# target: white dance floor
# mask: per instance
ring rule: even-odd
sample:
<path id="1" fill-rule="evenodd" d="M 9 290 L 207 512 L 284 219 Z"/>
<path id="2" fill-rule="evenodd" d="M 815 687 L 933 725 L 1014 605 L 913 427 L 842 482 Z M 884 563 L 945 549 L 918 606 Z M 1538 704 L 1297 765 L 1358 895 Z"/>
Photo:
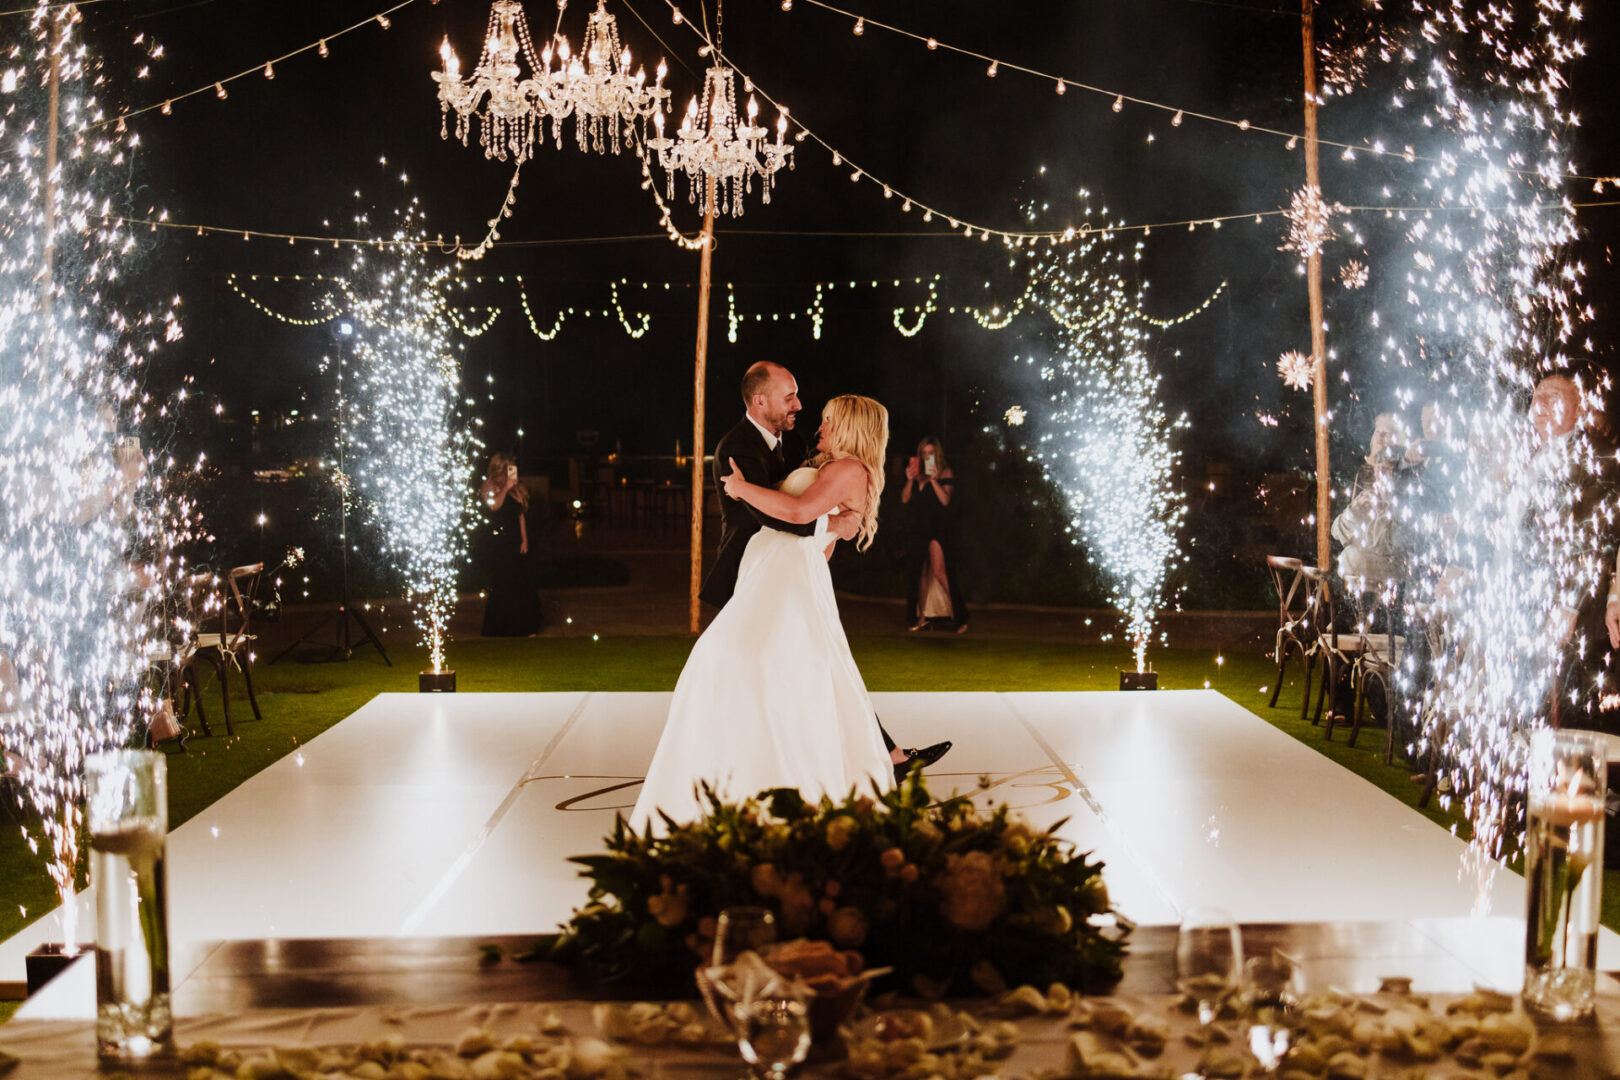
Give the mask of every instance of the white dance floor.
<path id="1" fill-rule="evenodd" d="M 663 725 L 668 693 L 556 693 L 542 694 L 381 695 L 294 754 L 274 764 L 173 833 L 169 847 L 171 928 L 176 940 L 518 933 L 551 931 L 585 899 L 585 889 L 566 856 L 598 851 L 617 811 L 628 812 Z M 1106 880 L 1117 905 L 1138 923 L 1173 923 L 1192 905 L 1224 907 L 1242 921 L 1378 920 L 1467 915 L 1476 908 L 1476 882 L 1461 873 L 1464 845 L 1423 817 L 1211 690 L 1148 693 L 890 693 L 873 695 L 886 726 L 906 746 L 952 739 L 956 748 L 928 774 L 936 795 L 974 792 L 981 774 L 992 780 L 981 801 L 1009 801 L 1041 827 L 1066 817 L 1063 835 L 1107 861 Z M 52 914 L 0 945 L 0 980 L 22 980 L 24 954 L 43 941 L 62 939 L 59 918 Z M 1522 918 L 1522 879 L 1501 872 L 1489 897 L 1492 915 Z M 1620 966 L 1620 937 L 1604 932 L 1605 967 Z M 93 932 L 88 896 L 81 896 L 80 937 Z"/>

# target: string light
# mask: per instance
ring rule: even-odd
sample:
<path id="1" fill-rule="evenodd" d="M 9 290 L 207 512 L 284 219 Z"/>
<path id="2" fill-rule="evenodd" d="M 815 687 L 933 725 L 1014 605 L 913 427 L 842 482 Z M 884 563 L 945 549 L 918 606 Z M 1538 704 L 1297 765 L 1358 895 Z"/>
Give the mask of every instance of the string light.
<path id="1" fill-rule="evenodd" d="M 981 241 L 987 241 L 992 236 L 998 237 L 1006 247 L 1015 248 L 1022 242 L 1045 240 L 1052 244 L 1072 242 L 1076 234 L 1068 229 L 1037 231 L 1016 231 L 995 229 L 969 222 L 967 226 L 974 232 L 979 234 Z M 874 181 L 880 188 L 887 187 L 894 193 L 901 195 L 906 202 L 915 201 L 924 207 L 923 221 L 930 222 L 937 211 L 904 192 L 898 186 L 873 176 L 868 171 L 852 162 L 847 163 L 853 171 L 852 180 L 868 179 Z M 808 127 L 800 119 L 794 118 L 790 122 L 799 129 L 795 140 L 811 139 L 829 153 L 834 166 L 841 166 L 848 161 L 847 157 Z M 1230 215 L 1216 218 L 1196 219 L 1176 224 L 1186 224 L 1191 232 L 1200 222 L 1219 227 L 1220 222 L 1250 215 Z M 692 32 L 705 44 L 712 47 L 712 43 L 703 29 L 689 23 Z M 1137 226 L 1119 225 L 1118 232 L 1130 229 L 1144 231 L 1156 226 L 1151 225 Z M 941 212 L 949 221 L 953 230 L 963 228 L 963 223 Z M 759 88 L 759 93 L 768 103 L 777 104 L 768 92 Z M 1169 111 L 1182 111 L 1148 102 L 1142 102 Z M 1118 104 L 1121 109 L 1126 95 L 1116 94 Z M 1248 121 L 1233 121 L 1233 126 L 1243 125 L 1247 129 Z M 671 0 L 665 0 L 672 10 L 676 10 Z M 819 0 L 811 0 L 826 8 Z M 1188 115 L 1202 116 L 1202 114 L 1190 113 Z"/>
<path id="2" fill-rule="evenodd" d="M 315 302 L 319 314 L 308 317 L 288 316 L 269 307 L 243 289 L 235 272 L 227 275 L 227 284 L 237 295 L 263 314 L 290 325 L 305 326 L 323 325 L 338 317 L 343 312 L 343 306 L 335 302 L 331 293 L 322 294 Z M 304 280 L 300 277 L 295 280 Z"/>
<path id="3" fill-rule="evenodd" d="M 464 261 L 476 261 L 482 259 L 499 239 L 499 225 L 502 218 L 511 216 L 512 208 L 515 204 L 523 163 L 526 158 L 519 158 L 514 166 L 512 178 L 500 209 L 489 221 L 488 233 L 479 244 L 470 249 L 457 246 L 455 254 L 458 259 Z"/>
<path id="4" fill-rule="evenodd" d="M 274 65 L 314 50 L 323 58 L 329 55 L 327 42 L 375 23 L 385 28 L 390 24 L 386 17 L 412 4 L 417 0 L 402 0 L 385 10 L 301 47 L 259 63 L 227 77 L 210 82 L 190 91 L 174 95 L 159 104 L 126 110 L 112 117 L 93 120 L 88 126 L 92 128 L 114 123 L 158 109 L 166 116 L 172 112 L 172 104 L 212 90 L 222 99 L 227 97 L 225 86 L 242 78 L 262 73 L 269 78 Z"/>
<path id="5" fill-rule="evenodd" d="M 1223 280 L 1212 293 L 1201 303 L 1194 308 L 1178 316 L 1166 319 L 1158 319 L 1142 313 L 1142 318 L 1148 324 L 1158 328 L 1166 328 L 1184 323 L 1196 317 L 1206 311 L 1224 291 L 1229 284 Z"/>
<path id="6" fill-rule="evenodd" d="M 893 324 L 896 330 L 906 337 L 914 337 L 920 332 L 927 320 L 937 309 L 939 274 L 935 274 L 927 283 L 927 295 L 923 304 L 913 307 L 912 311 L 917 317 L 915 322 L 908 328 L 902 321 L 905 312 L 904 308 L 897 307 L 893 309 Z"/>
<path id="7" fill-rule="evenodd" d="M 1288 148 L 1293 149 L 1301 136 L 1297 133 L 1253 125 L 1248 119 L 1237 119 L 1189 110 L 1183 107 L 1125 94 L 1116 90 L 1087 84 L 957 46 L 849 11 L 822 0 L 805 0 L 815 6 L 848 19 L 857 20 L 863 31 L 867 24 L 903 38 L 921 42 L 931 51 L 941 49 L 990 64 L 997 69 L 1002 66 L 1028 76 L 1059 84 L 1072 85 L 1090 93 L 1114 99 L 1112 108 L 1116 112 L 1121 111 L 1125 102 L 1165 112 L 1189 116 L 1207 122 L 1231 127 L 1244 132 L 1252 131 L 1288 140 Z M 1357 150 L 1409 161 L 1416 160 L 1409 147 L 1399 151 L 1386 150 L 1370 138 L 1359 145 L 1318 138 L 1318 145 L 1343 151 L 1346 160 L 1354 160 Z M 1598 181 L 1604 178 L 1567 173 L 1568 178 Z M 1386 48 L 1385 54 L 1393 54 L 1396 49 Z M 1533 169 L 1524 173 L 1532 176 Z"/>
<path id="8" fill-rule="evenodd" d="M 499 307 L 483 307 L 467 309 L 469 314 L 483 313 L 483 321 L 479 323 L 468 323 L 454 307 L 446 304 L 443 310 L 445 316 L 453 327 L 466 337 L 471 338 L 480 337 L 492 327 L 502 312 Z"/>
<path id="9" fill-rule="evenodd" d="M 651 325 L 651 316 L 646 313 L 638 313 L 639 326 L 632 325 L 621 303 L 619 288 L 621 284 L 625 283 L 622 278 L 621 281 L 610 282 L 610 288 L 612 304 L 618 320 L 625 331 L 632 339 L 638 340 L 646 334 Z"/>
<path id="10" fill-rule="evenodd" d="M 648 156 L 644 153 L 638 153 L 638 159 L 643 178 L 641 187 L 650 193 L 659 211 L 660 224 L 671 242 L 686 250 L 693 251 L 701 250 L 709 240 L 701 234 L 691 237 L 684 235 L 674 224 L 670 209 L 658 189 L 658 185 L 651 172 Z"/>
<path id="11" fill-rule="evenodd" d="M 520 300 L 529 326 L 533 334 L 540 339 L 548 342 L 554 340 L 562 327 L 566 315 L 560 308 L 550 331 L 542 331 L 539 327 L 530 304 L 521 276 L 515 278 L 519 291 Z"/>
<path id="12" fill-rule="evenodd" d="M 735 283 L 727 282 L 728 314 L 728 341 L 737 342 L 743 323 L 795 322 L 802 317 L 809 321 L 813 340 L 820 340 L 826 313 L 826 293 L 834 290 L 925 288 L 925 300 L 919 304 L 892 308 L 892 325 L 906 338 L 918 334 L 930 316 L 940 311 L 939 292 L 944 277 L 937 273 L 930 278 L 810 282 L 811 298 L 805 306 L 746 312 L 738 305 Z M 328 323 L 356 304 L 353 287 L 346 278 L 326 275 L 248 275 L 246 281 L 319 283 L 324 291 L 313 301 L 319 314 L 306 317 L 278 312 L 245 289 L 239 276 L 232 273 L 227 280 L 233 291 L 257 310 L 290 325 L 309 326 Z M 541 329 L 520 276 L 513 276 L 530 330 L 543 341 L 553 341 L 568 318 L 615 318 L 632 339 L 640 340 L 652 327 L 652 314 L 643 311 L 631 316 L 624 307 L 622 290 L 632 286 L 627 278 L 608 281 L 609 307 L 559 307 L 550 329 Z M 994 331 L 1005 329 L 1025 310 L 1035 292 L 1027 283 L 1024 291 L 1009 305 L 950 305 L 947 314 L 970 314 L 983 329 Z M 474 322 L 446 303 L 445 315 L 451 325 L 468 337 L 479 337 L 493 325 L 502 309 L 489 305 L 466 309 Z M 1143 319 L 1159 327 L 1181 324 L 1205 310 L 1220 293 L 1225 283 L 1199 306 L 1177 317 L 1165 320 Z M 457 277 L 454 282 L 464 290 L 468 284 L 506 284 L 506 275 Z M 640 290 L 691 288 L 690 282 L 641 282 Z M 916 320 L 910 324 L 904 322 L 908 314 Z"/>

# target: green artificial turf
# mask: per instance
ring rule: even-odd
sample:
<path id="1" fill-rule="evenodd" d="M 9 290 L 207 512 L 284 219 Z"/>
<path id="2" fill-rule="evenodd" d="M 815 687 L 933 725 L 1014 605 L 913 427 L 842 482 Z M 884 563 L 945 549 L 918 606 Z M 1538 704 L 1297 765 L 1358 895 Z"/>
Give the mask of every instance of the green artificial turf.
<path id="1" fill-rule="evenodd" d="M 232 685 L 238 735 L 225 736 L 216 685 L 205 682 L 206 703 L 216 736 L 192 738 L 187 752 L 169 754 L 171 828 L 179 825 L 268 765 L 303 745 L 383 691 L 413 692 L 425 658 L 420 652 L 395 648 L 392 668 L 363 651 L 346 663 L 306 664 L 290 661 L 255 668 L 264 720 L 252 720 L 239 678 Z M 1063 640 L 934 636 L 857 636 L 850 644 L 872 691 L 1117 690 L 1119 669 L 1128 663 L 1127 650 L 1114 646 L 1077 644 Z M 614 690 L 653 691 L 672 689 L 691 646 L 691 638 L 679 637 L 555 638 L 457 641 L 451 651 L 461 692 Z M 1333 742 L 1324 741 L 1321 728 L 1298 719 L 1300 686 L 1286 685 L 1275 710 L 1265 705 L 1275 668 L 1261 656 L 1229 655 L 1218 665 L 1214 651 L 1164 649 L 1153 655 L 1163 689 L 1213 688 L 1407 804 L 1415 807 L 1418 791 L 1403 764 L 1382 764 L 1383 729 L 1367 729 L 1354 750 L 1345 745 L 1347 734 L 1336 731 Z M 40 860 L 24 843 L 21 818 L 12 810 L 11 828 L 0 830 L 0 937 L 8 936 L 55 904 L 55 894 Z M 1604 924 L 1620 929 L 1620 870 L 1605 873 Z M 1433 806 L 1421 811 L 1440 827 L 1459 826 L 1457 815 Z M 1332 822 L 1325 822 L 1322 842 L 1332 843 Z"/>

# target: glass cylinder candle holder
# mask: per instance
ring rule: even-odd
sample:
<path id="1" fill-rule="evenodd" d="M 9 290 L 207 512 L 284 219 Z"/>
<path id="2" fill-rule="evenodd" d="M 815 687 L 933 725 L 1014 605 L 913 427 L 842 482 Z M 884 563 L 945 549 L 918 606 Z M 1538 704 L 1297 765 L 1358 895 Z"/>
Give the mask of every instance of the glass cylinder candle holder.
<path id="1" fill-rule="evenodd" d="M 121 750 L 91 755 L 86 760 L 86 812 L 91 851 L 91 874 L 96 903 L 97 1045 L 104 1062 L 128 1065 L 169 1057 L 174 1051 L 171 1014 L 165 866 L 167 813 L 166 760 L 160 752 Z"/>
<path id="2" fill-rule="evenodd" d="M 1580 1020 L 1593 1014 L 1602 881 L 1607 783 L 1607 746 L 1602 736 L 1591 732 L 1542 730 L 1532 734 L 1528 768 L 1525 873 L 1527 887 L 1526 965 L 1523 995 L 1526 1008 L 1552 1020 Z"/>

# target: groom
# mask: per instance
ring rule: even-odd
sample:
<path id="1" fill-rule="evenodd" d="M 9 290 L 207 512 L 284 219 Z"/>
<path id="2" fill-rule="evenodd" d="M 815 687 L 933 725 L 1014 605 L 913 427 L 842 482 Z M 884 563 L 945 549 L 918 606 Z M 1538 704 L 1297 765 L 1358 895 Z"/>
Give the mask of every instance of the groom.
<path id="1" fill-rule="evenodd" d="M 762 525 L 802 536 L 814 535 L 817 523 L 791 524 L 766 516 L 748 504 L 726 495 L 722 478 L 731 471 L 723 464 L 732 460 L 748 482 L 773 488 L 805 459 L 802 443 L 792 433 L 801 407 L 796 380 L 784 366 L 763 360 L 748 367 L 741 384 L 746 417 L 717 442 L 714 452 L 714 481 L 721 505 L 721 532 L 717 557 L 699 592 L 701 599 L 720 608 L 732 597 L 744 549 Z M 899 750 L 880 722 L 879 728 L 893 761 L 897 780 L 903 777 L 913 764 L 932 765 L 950 749 L 951 742 L 939 742 L 923 749 Z M 832 515 L 826 527 L 844 540 L 853 540 L 859 529 L 858 514 Z"/>

